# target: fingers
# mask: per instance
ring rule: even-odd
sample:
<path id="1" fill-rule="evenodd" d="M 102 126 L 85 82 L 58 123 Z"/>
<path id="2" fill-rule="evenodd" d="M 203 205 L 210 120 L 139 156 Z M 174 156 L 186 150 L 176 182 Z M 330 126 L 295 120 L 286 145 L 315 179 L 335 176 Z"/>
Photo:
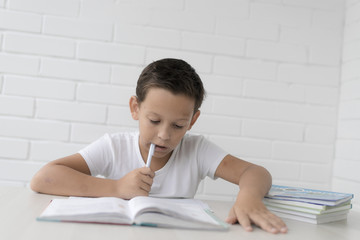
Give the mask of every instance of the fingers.
<path id="1" fill-rule="evenodd" d="M 152 172 L 150 168 L 141 168 L 139 172 L 140 174 L 138 180 L 139 181 L 138 184 L 139 188 L 145 191 L 147 195 L 150 192 L 152 184 L 153 184 L 153 179 L 155 175 L 153 171 Z"/>
<path id="2" fill-rule="evenodd" d="M 230 224 L 234 224 L 238 223 L 238 221 L 236 217 L 227 217 L 227 220 L 226 218 L 225 222 Z"/>
<path id="3" fill-rule="evenodd" d="M 141 174 L 146 175 L 147 175 L 152 178 L 156 177 L 155 176 L 155 174 L 150 168 L 146 167 L 141 168 L 139 169 Z"/>
<path id="4" fill-rule="evenodd" d="M 230 211 L 228 216 L 226 220 L 225 221 L 230 224 L 234 224 L 238 222 L 237 218 L 234 212 L 233 208 L 232 207 L 231 211 Z"/>
<path id="5" fill-rule="evenodd" d="M 151 186 L 153 183 L 153 179 L 155 175 L 155 173 L 149 168 L 144 167 L 146 168 L 141 168 L 140 171 L 141 174 L 140 179 L 151 188 Z"/>
<path id="6" fill-rule="evenodd" d="M 146 175 L 145 175 L 141 177 L 140 182 L 138 185 L 142 190 L 146 191 L 147 195 L 150 192 L 153 181 L 153 179 Z"/>
<path id="7" fill-rule="evenodd" d="M 276 234 L 277 233 L 285 233 L 287 232 L 287 228 L 285 224 L 282 220 L 275 215 L 268 211 L 264 212 L 263 212 L 256 214 L 252 214 L 254 215 L 250 216 L 252 221 L 253 222 L 264 230 L 268 232 Z"/>
<path id="8" fill-rule="evenodd" d="M 130 172 L 122 178 L 116 181 L 117 187 L 116 186 L 118 196 L 125 199 L 130 199 L 137 196 L 148 196 L 150 191 L 151 191 L 151 187 L 153 183 L 153 179 L 155 175 L 155 173 L 149 168 L 143 167 L 145 168 L 142 168 L 136 169 Z"/>
<path id="9" fill-rule="evenodd" d="M 270 222 L 272 223 L 273 227 L 279 231 L 277 232 L 286 233 L 288 230 L 286 224 L 277 216 L 270 212 L 269 212 L 271 215 Z"/>
<path id="10" fill-rule="evenodd" d="M 235 212 L 234 208 L 232 208 L 227 219 L 226 218 L 226 222 L 231 223 L 229 224 L 234 224 L 238 222 L 244 229 L 245 230 L 249 232 L 253 230 L 250 219 L 245 212 L 239 211 Z"/>
<path id="11" fill-rule="evenodd" d="M 270 233 L 276 234 L 277 233 L 286 233 L 288 229 L 283 221 L 278 217 L 266 209 L 265 210 L 253 211 L 248 212 L 237 209 L 232 208 L 226 221 L 231 224 L 235 224 L 237 222 L 247 231 L 253 231 L 252 223 L 258 226 L 264 230 Z"/>

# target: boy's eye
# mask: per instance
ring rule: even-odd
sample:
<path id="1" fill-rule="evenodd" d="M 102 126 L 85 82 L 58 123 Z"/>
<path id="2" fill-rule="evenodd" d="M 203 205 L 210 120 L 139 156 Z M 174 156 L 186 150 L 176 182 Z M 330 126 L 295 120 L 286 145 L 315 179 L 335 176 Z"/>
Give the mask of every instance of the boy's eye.
<path id="1" fill-rule="evenodd" d="M 157 120 L 156 120 L 151 120 L 149 121 L 153 124 L 157 124 L 161 122 Z"/>
<path id="2" fill-rule="evenodd" d="M 160 123 L 160 120 L 153 120 L 149 119 L 150 123 L 156 125 Z M 182 129 L 184 126 L 176 124 L 171 125 L 174 127 L 172 128 L 178 129 Z"/>
<path id="3" fill-rule="evenodd" d="M 182 126 L 175 124 L 174 123 L 174 128 L 178 129 L 182 129 L 184 127 Z"/>

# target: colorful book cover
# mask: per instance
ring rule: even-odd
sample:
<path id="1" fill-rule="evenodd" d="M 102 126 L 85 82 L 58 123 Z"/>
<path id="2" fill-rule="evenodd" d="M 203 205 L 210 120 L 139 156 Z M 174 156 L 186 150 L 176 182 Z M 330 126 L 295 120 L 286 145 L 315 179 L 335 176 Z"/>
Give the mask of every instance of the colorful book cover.
<path id="1" fill-rule="evenodd" d="M 264 197 L 272 199 L 277 199 L 293 201 L 299 201 L 326 205 L 333 206 L 348 201 L 353 198 L 353 194 L 319 190 L 303 188 L 299 187 L 293 187 L 276 185 L 272 185 L 269 193 Z"/>

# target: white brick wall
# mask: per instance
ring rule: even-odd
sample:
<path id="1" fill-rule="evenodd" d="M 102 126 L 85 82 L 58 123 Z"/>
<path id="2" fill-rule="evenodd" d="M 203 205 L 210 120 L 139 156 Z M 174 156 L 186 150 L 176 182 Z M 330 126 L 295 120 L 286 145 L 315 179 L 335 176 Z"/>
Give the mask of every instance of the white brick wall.
<path id="1" fill-rule="evenodd" d="M 360 83 L 359 28 L 360 24 L 359 1 L 331 0 L 281 0 L 277 1 L 233 0 L 118 1 L 104 0 L 0 0 L 0 182 L 8 184 L 25 184 L 39 167 L 46 162 L 74 152 L 107 132 L 135 130 L 137 126 L 129 114 L 128 99 L 135 91 L 137 78 L 143 67 L 154 60 L 167 57 L 183 58 L 195 67 L 203 79 L 208 95 L 202 108 L 202 115 L 192 131 L 203 134 L 238 157 L 264 165 L 272 172 L 275 183 L 330 189 L 349 182 L 349 192 L 360 183 L 353 170 L 346 174 L 348 168 L 358 167 L 359 125 L 359 98 Z M 238 187 L 220 181 L 214 182 L 208 179 L 199 186 L 199 197 L 227 199 L 235 196 Z"/>
<path id="2" fill-rule="evenodd" d="M 75 97 L 75 93 L 76 83 L 69 81 L 63 81 L 55 80 L 50 78 L 30 77 L 16 76 L 8 74 L 4 77 L 3 94 L 5 95 L 22 96 L 54 99 L 73 100 Z"/>
<path id="3" fill-rule="evenodd" d="M 53 37 L 46 37 L 34 35 L 5 33 L 3 39 L 3 50 L 7 52 L 11 52 L 25 54 L 42 55 L 46 56 L 65 57 L 70 58 L 74 57 L 75 47 L 75 41 L 69 40 L 60 39 Z"/>
<path id="4" fill-rule="evenodd" d="M 59 78 L 71 80 L 77 80 L 91 82 L 109 82 L 110 72 L 110 67 L 108 64 L 83 61 L 62 59 L 48 58 L 41 58 L 41 64 L 40 71 L 39 75 L 42 76 L 54 78 Z"/>
<path id="5" fill-rule="evenodd" d="M 4 7 L 3 6 L 1 10 L 0 8 L 0 28 L 4 30 L 16 31 L 33 32 L 40 33 L 42 26 L 42 19 L 41 15 L 34 14 L 32 13 L 28 13 L 13 11 L 10 9 L 4 9 Z"/>
<path id="6" fill-rule="evenodd" d="M 26 139 L 30 140 L 33 139 L 51 140 L 60 141 L 69 141 L 70 124 L 65 122 L 55 121 L 42 120 L 29 118 L 7 117 L 2 115 L 0 119 L 0 135 L 3 136 L 21 140 Z"/>
<path id="7" fill-rule="evenodd" d="M 9 1 L 9 8 L 15 10 L 32 12 L 39 13 L 44 13 L 54 15 L 72 16 L 76 16 L 78 13 L 80 5 L 80 1 L 76 0 L 65 0 L 61 1 L 55 0 L 33 0 L 29 1 L 25 0 L 13 0 Z"/>
<path id="8" fill-rule="evenodd" d="M 4 73 L 12 73 L 22 75 L 35 75 L 39 72 L 38 71 L 40 65 L 40 61 L 38 58 L 34 57 L 24 56 L 12 54 L 0 53 L 0 60 L 1 72 Z M 22 66 L 21 68 L 18 66 Z"/>
<path id="9" fill-rule="evenodd" d="M 360 168 L 360 96 L 359 92 L 360 76 L 360 37 L 359 33 L 360 27 L 360 1 L 352 1 L 348 0 L 346 3 L 345 16 L 344 40 L 343 47 L 343 64 L 340 89 L 339 110 L 337 136 L 335 158 L 333 172 L 333 188 L 338 191 L 342 190 L 351 191 L 357 196 L 354 201 L 355 209 L 360 209 L 360 202 L 358 198 L 360 195 L 360 180 L 358 172 Z"/>
<path id="10" fill-rule="evenodd" d="M 92 20 L 81 20 L 74 18 L 66 18 L 50 16 L 45 16 L 44 19 L 43 30 L 45 34 L 65 37 L 94 40 L 104 41 L 108 41 L 112 40 L 113 34 L 113 24 L 111 23 L 100 22 Z"/>

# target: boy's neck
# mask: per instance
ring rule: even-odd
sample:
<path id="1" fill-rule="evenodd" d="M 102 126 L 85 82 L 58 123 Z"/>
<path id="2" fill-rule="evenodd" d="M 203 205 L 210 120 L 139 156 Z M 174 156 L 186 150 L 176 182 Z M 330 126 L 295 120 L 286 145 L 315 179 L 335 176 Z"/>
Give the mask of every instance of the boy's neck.
<path id="1" fill-rule="evenodd" d="M 163 158 L 159 158 L 153 157 L 151 164 L 151 168 L 153 171 L 157 171 L 161 169 L 166 165 L 169 160 L 171 156 L 173 151 L 169 154 L 170 155 Z"/>

